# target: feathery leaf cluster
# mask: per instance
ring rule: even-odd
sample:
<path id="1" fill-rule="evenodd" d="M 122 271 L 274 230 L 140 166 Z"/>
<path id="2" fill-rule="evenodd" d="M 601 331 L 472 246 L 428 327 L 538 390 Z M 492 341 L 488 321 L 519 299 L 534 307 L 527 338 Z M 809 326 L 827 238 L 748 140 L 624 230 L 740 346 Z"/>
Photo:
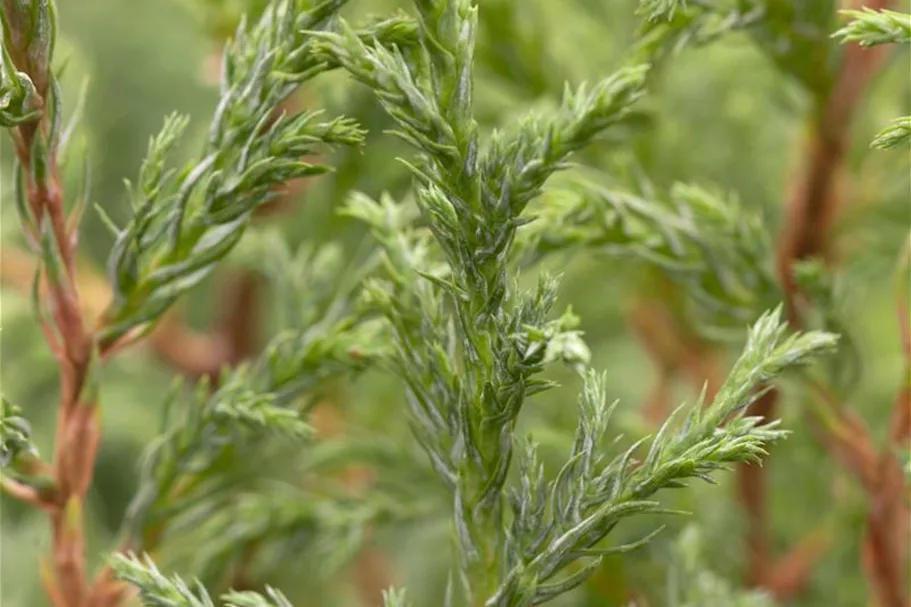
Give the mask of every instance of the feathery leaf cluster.
<path id="1" fill-rule="evenodd" d="M 872 46 L 886 44 L 911 44 L 911 15 L 885 9 L 877 10 L 866 8 L 862 10 L 852 10 L 840 11 L 852 21 L 831 35 L 844 43 L 854 42 L 864 46 Z M 896 119 L 888 126 L 879 132 L 871 143 L 871 148 L 882 149 L 892 149 L 911 143 L 911 116 L 905 116 Z"/>
<path id="2" fill-rule="evenodd" d="M 243 23 L 224 53 L 221 96 L 209 130 L 209 137 L 199 160 L 180 171 L 164 169 L 165 163 L 187 123 L 185 118 L 173 116 L 166 120 L 161 133 L 152 140 L 136 186 L 129 189 L 134 216 L 125 228 L 114 228 L 118 239 L 109 259 L 109 271 L 115 295 L 100 336 L 102 344 L 114 343 L 132 330 L 147 331 L 176 298 L 208 275 L 215 263 L 233 249 L 243 233 L 254 210 L 278 195 L 277 187 L 298 178 L 325 173 L 330 167 L 299 160 L 323 145 L 360 146 L 364 134 L 350 119 L 323 119 L 320 111 L 273 117 L 282 102 L 304 82 L 334 66 L 325 56 L 315 52 L 308 31 L 328 28 L 344 1 L 325 1 L 305 11 L 297 0 L 275 3 L 252 28 Z M 385 40 L 407 45 L 411 26 L 399 18 L 376 23 L 356 34 L 370 40 Z"/>
<path id="3" fill-rule="evenodd" d="M 140 597 L 145 605 L 152 607 L 214 607 L 215 603 L 201 583 L 188 584 L 177 576 L 168 577 L 161 573 L 147 555 L 143 560 L 132 554 L 118 555 L 112 557 L 115 572 L 120 578 L 129 582 L 140 589 Z M 291 603 L 281 592 L 268 586 L 263 594 L 250 591 L 241 592 L 231 591 L 221 597 L 221 604 L 225 607 L 291 607 Z"/>
<path id="4" fill-rule="evenodd" d="M 540 222 L 531 225 L 520 243 L 526 263 L 555 251 L 578 248 L 589 248 L 611 255 L 630 256 L 656 266 L 685 289 L 700 329 L 713 335 L 740 334 L 741 328 L 781 300 L 781 291 L 772 267 L 773 253 L 771 243 L 760 216 L 746 209 L 737 200 L 691 184 L 675 184 L 664 201 L 654 195 L 639 195 L 589 179 L 576 181 L 549 192 L 539 211 Z"/>
<path id="5" fill-rule="evenodd" d="M 363 368 L 370 359 L 369 349 L 353 351 L 353 344 L 365 345 L 364 338 L 369 336 L 350 316 L 322 331 L 316 327 L 279 334 L 256 364 L 245 364 L 223 374 L 215 390 L 211 391 L 207 379 L 200 382 L 190 399 L 179 399 L 181 385 L 177 384 L 164 407 L 163 433 L 144 455 L 140 478 L 140 487 L 130 507 L 128 534 L 141 534 L 143 529 L 159 526 L 205 499 L 212 499 L 212 492 L 224 488 L 217 463 L 236 449 L 273 435 L 282 435 L 296 439 L 304 438 L 311 432 L 300 416 L 302 407 L 290 407 L 296 397 L 304 393 L 314 396 L 318 387 L 328 378 Z"/>
<path id="6" fill-rule="evenodd" d="M 855 42 L 863 46 L 900 43 L 911 43 L 911 15 L 901 13 L 886 9 L 874 10 L 866 7 L 861 10 L 845 10 L 840 13 L 852 20 L 832 35 L 844 42 Z"/>

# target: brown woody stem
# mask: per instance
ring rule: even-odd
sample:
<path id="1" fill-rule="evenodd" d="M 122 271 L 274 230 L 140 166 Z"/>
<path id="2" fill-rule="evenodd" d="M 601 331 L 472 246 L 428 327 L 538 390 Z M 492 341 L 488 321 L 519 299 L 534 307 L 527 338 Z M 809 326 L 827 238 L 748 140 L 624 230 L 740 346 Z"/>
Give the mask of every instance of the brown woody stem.
<path id="1" fill-rule="evenodd" d="M 786 293 L 785 303 L 790 323 L 796 330 L 800 325 L 800 296 L 793 275 L 793 264 L 801 259 L 816 258 L 831 261 L 832 253 L 829 240 L 832 226 L 840 204 L 840 185 L 852 118 L 870 83 L 882 66 L 888 51 L 882 47 L 867 49 L 854 44 L 846 48 L 833 90 L 819 105 L 806 148 L 806 163 L 793 188 L 787 205 L 785 227 L 778 249 L 778 272 Z M 768 543 L 769 532 L 766 511 L 766 471 L 756 466 L 744 465 L 739 468 L 739 492 L 748 516 L 749 579 L 751 583 L 764 586 L 779 598 L 786 598 L 803 586 L 788 575 L 788 593 L 778 586 L 776 580 L 781 580 L 780 568 L 773 558 Z M 750 414 L 769 419 L 774 416 L 777 398 L 773 392 L 754 404 Z M 876 0 L 870 8 L 877 9 L 889 6 L 890 0 Z M 785 563 L 793 560 L 789 554 L 779 561 Z M 799 543 L 794 550 L 800 550 L 804 543 Z"/>
<path id="2" fill-rule="evenodd" d="M 59 591 L 54 597 L 55 603 L 63 599 L 65 607 L 88 607 L 85 577 L 84 535 L 82 510 L 91 479 L 101 431 L 96 416 L 97 404 L 91 391 L 87 387 L 94 345 L 93 337 L 86 328 L 75 282 L 75 239 L 71 237 L 66 224 L 62 194 L 55 157 L 50 157 L 50 169 L 46 181 L 36 182 L 32 176 L 31 157 L 24 151 L 33 147 L 35 137 L 47 137 L 43 123 L 20 129 L 19 161 L 28 178 L 27 195 L 37 226 L 41 225 L 43 218 L 48 217 L 53 239 L 62 264 L 63 276 L 52 276 L 42 267 L 42 276 L 45 287 L 43 304 L 49 309 L 54 331 L 46 330 L 46 334 L 57 358 L 60 369 L 60 397 L 53 463 L 57 502 L 51 511 L 53 584 Z"/>

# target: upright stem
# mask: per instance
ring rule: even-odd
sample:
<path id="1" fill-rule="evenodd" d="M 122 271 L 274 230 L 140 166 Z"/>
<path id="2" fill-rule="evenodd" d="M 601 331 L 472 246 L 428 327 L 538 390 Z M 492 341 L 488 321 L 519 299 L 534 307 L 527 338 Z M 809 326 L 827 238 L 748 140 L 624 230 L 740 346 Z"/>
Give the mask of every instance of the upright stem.
<path id="1" fill-rule="evenodd" d="M 56 38 L 56 7 L 49 1 L 16 2 L 4 0 L 2 10 L 4 62 L 28 78 L 17 78 L 19 94 L 27 90 L 29 120 L 11 128 L 24 200 L 22 218 L 25 235 L 39 261 L 39 316 L 42 328 L 60 368 L 60 395 L 53 464 L 47 471 L 51 488 L 38 495 L 51 519 L 52 551 L 50 561 L 44 563 L 43 578 L 48 596 L 55 607 L 92 607 L 85 577 L 84 506 L 91 481 L 100 438 L 97 393 L 92 379 L 95 365 L 95 339 L 85 322 L 78 289 L 75 264 L 80 212 L 77 208 L 67 217 L 57 158 L 57 135 L 53 125 L 60 122 L 58 92 L 51 66 Z M 20 497 L 28 498 L 30 493 L 18 491 Z"/>
<path id="2" fill-rule="evenodd" d="M 846 48 L 833 89 L 818 105 L 806 147 L 805 165 L 792 188 L 786 211 L 785 229 L 779 243 L 777 263 L 780 281 L 785 287 L 785 303 L 790 323 L 795 330 L 800 327 L 800 296 L 793 275 L 793 263 L 804 259 L 818 257 L 831 262 L 830 238 L 832 226 L 840 204 L 840 184 L 853 115 L 870 83 L 884 63 L 888 52 L 885 47 L 867 48 L 853 45 Z M 783 575 L 773 558 L 768 543 L 769 533 L 766 509 L 766 468 L 744 463 L 739 469 L 738 487 L 748 518 L 749 580 L 752 584 L 766 586 L 774 595 L 784 598 L 780 588 L 770 587 L 774 580 L 795 577 Z M 771 392 L 753 405 L 749 414 L 768 419 L 774 418 L 778 398 L 776 392 Z M 873 10 L 889 7 L 891 0 L 874 0 L 870 5 Z M 789 565 L 794 559 L 783 558 L 780 566 Z"/>
<path id="3" fill-rule="evenodd" d="M 90 382 L 93 368 L 94 338 L 84 322 L 75 276 L 76 228 L 74 221 L 68 229 L 56 157 L 49 151 L 49 170 L 44 175 L 34 167 L 31 150 L 49 138 L 46 116 L 40 123 L 19 127 L 16 150 L 21 169 L 26 176 L 27 198 L 33 218 L 32 235 L 33 243 L 50 236 L 56 249 L 49 254 L 59 259 L 59 268 L 53 269 L 46 266 L 56 263 L 45 258 L 41 270 L 47 296 L 43 303 L 49 313 L 52 330 L 46 333 L 60 368 L 60 397 L 53 464 L 57 508 L 51 513 L 53 578 L 46 579 L 49 594 L 61 607 L 88 607 L 85 576 L 84 533 L 83 507 L 91 480 L 100 437 L 96 394 Z"/>

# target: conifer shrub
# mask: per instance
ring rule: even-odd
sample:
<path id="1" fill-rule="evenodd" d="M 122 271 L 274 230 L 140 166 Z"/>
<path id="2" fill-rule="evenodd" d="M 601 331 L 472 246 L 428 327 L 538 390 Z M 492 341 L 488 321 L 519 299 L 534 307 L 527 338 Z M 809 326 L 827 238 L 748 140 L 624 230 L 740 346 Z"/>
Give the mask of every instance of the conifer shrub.
<path id="1" fill-rule="evenodd" d="M 341 605 L 519 607 L 538 605 L 735 606 L 865 604 L 907 606 L 909 439 L 911 407 L 908 295 L 910 117 L 898 115 L 911 17 L 886 1 L 839 12 L 835 2 L 648 0 L 620 3 L 495 0 L 196 0 L 147 16 L 163 58 L 154 81 L 141 76 L 153 58 L 97 50 L 118 47 L 101 0 L 79 8 L 46 0 L 3 0 L 0 119 L 6 132 L 2 156 L 3 395 L 0 424 L 4 604 L 64 607 Z M 155 106 L 157 128 L 126 185 L 111 182 L 142 131 L 137 121 L 105 122 L 110 111 L 140 108 L 138 91 L 195 108 L 188 113 Z M 779 149 L 796 132 L 806 138 L 794 160 Z M 97 32 L 97 49 L 78 40 Z"/>

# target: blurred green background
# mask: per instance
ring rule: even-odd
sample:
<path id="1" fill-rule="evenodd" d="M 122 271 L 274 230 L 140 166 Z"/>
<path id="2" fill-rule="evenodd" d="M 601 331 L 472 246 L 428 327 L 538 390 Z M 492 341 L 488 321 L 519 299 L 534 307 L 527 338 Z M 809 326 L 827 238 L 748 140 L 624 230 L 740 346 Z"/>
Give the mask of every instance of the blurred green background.
<path id="1" fill-rule="evenodd" d="M 736 193 L 745 204 L 761 209 L 773 234 L 778 234 L 788 185 L 800 166 L 810 99 L 798 85 L 784 77 L 744 34 L 736 34 L 703 48 L 682 51 L 658 71 L 650 85 L 647 122 L 620 144 L 606 142 L 588 157 L 609 169 L 634 161 L 659 188 L 680 181 L 713 184 Z M 206 81 L 204 64 L 219 47 L 216 33 L 183 1 L 58 0 L 62 38 L 58 52 L 70 62 L 62 85 L 70 109 L 87 82 L 83 128 L 94 180 L 92 199 L 119 223 L 128 215 L 123 178 L 135 178 L 149 138 L 159 129 L 164 115 L 174 110 L 191 115 L 192 145 L 200 141 L 217 98 L 217 89 Z M 846 174 L 846 206 L 837 233 L 846 299 L 861 359 L 861 377 L 848 396 L 878 437 L 882 437 L 903 370 L 892 304 L 892 265 L 911 222 L 908 151 L 871 152 L 867 143 L 892 117 L 909 112 L 911 73 L 907 52 L 897 54 L 875 83 L 857 115 Z M 513 118 L 518 111 L 558 99 L 565 80 L 575 84 L 604 77 L 621 63 L 640 22 L 633 0 L 480 0 L 481 39 L 478 47 L 477 104 L 485 128 Z M 768 469 L 773 490 L 770 506 L 776 550 L 783 551 L 808 530 L 822 525 L 833 541 L 813 573 L 809 589 L 791 603 L 803 607 L 846 607 L 866 604 L 867 589 L 857 560 L 866 500 L 852 477 L 833 461 L 807 428 L 799 393 L 786 391 L 781 410 L 791 437 L 773 450 Z M 551 262 L 562 275 L 562 302 L 574 306 L 593 354 L 593 366 L 608 371 L 609 396 L 621 401 L 614 429 L 634 438 L 646 431 L 640 408 L 656 380 L 656 369 L 629 326 L 628 315 L 636 299 L 651 294 L 654 282 L 642 265 L 587 253 Z M 291 213 L 259 225 L 278 227 L 292 245 L 337 240 L 352 254 L 363 238 L 363 228 L 335 213 L 348 191 L 407 193 L 409 175 L 393 158 L 408 151 L 382 130 L 391 126 L 369 92 L 338 74 L 329 74 L 301 93 L 304 104 L 355 117 L 370 133 L 365 151 L 339 153 L 331 160 L 337 173 L 312 181 Z M 137 458 L 158 427 L 159 409 L 173 372 L 146 348 L 135 348 L 105 369 L 102 393 L 104 432 L 88 514 L 90 559 L 96 564 L 111 547 L 135 485 Z M 24 294 L 5 285 L 2 291 L 2 390 L 31 419 L 41 453 L 50 455 L 56 403 L 56 370 Z M 440 605 L 449 549 L 446 512 L 437 517 L 378 530 L 376 541 L 391 564 L 395 583 L 408 587 L 415 605 Z M 46 606 L 36 565 L 49 546 L 46 517 L 0 496 L 0 603 L 5 607 Z M 730 473 L 715 487 L 699 485 L 668 497 L 670 506 L 690 509 L 704 536 L 706 566 L 735 582 L 743 576 L 743 522 Z M 596 582 L 555 605 L 618 606 L 628 588 L 646 589 L 660 606 L 671 545 L 686 520 L 669 520 L 669 528 L 647 548 L 604 564 Z M 352 435 L 380 433 L 392 440 L 410 441 L 400 385 L 380 373 L 369 373 L 353 384 L 340 386 L 333 393 Z M 306 541 L 291 559 L 260 581 L 278 585 L 298 605 L 358 605 L 351 574 L 344 568 L 328 577 L 320 576 Z M 568 373 L 554 373 L 563 386 L 531 401 L 522 422 L 556 458 L 572 438 L 578 380 Z M 243 245 L 188 301 L 189 318 L 197 329 L 205 329 L 219 313 L 219 284 L 234 265 L 251 263 Z M 88 212 L 82 245 L 86 258 L 101 270 L 112 239 L 94 212 Z M 17 220 L 9 198 L 9 147 L 3 140 L 2 246 L 19 245 Z M 405 2 L 362 0 L 352 3 L 351 16 L 386 13 Z M 616 540 L 634 538 L 655 521 L 644 521 L 618 530 Z M 692 387 L 682 380 L 674 386 L 673 403 L 695 398 Z M 292 471 L 298 454 L 287 452 L 278 461 Z"/>

